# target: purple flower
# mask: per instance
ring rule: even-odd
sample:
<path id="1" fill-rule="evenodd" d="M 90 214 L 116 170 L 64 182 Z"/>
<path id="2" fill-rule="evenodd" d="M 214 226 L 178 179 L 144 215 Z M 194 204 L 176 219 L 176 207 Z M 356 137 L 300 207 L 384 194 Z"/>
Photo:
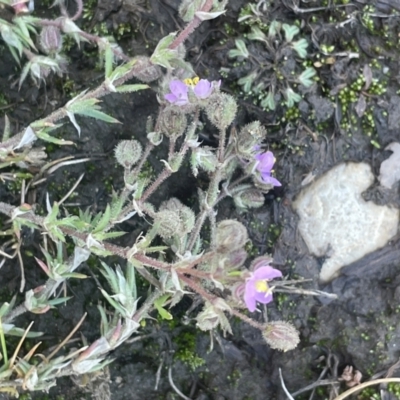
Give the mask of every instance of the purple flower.
<path id="1" fill-rule="evenodd" d="M 177 105 L 177 106 L 181 106 L 189 103 L 188 94 L 188 86 L 184 83 L 178 80 L 172 80 L 169 85 L 171 91 L 172 92 L 165 95 L 164 98 L 171 103 Z"/>
<path id="2" fill-rule="evenodd" d="M 255 158 L 258 162 L 255 168 L 261 173 L 261 177 L 264 183 L 270 184 L 274 186 L 281 186 L 281 184 L 278 180 L 271 176 L 272 169 L 275 162 L 275 158 L 272 152 L 268 151 L 267 152 L 256 154 Z"/>
<path id="3" fill-rule="evenodd" d="M 213 90 L 213 86 L 211 82 L 205 79 L 201 79 L 196 85 L 193 89 L 194 92 L 197 98 L 201 99 L 205 99 L 209 97 L 211 94 Z"/>
<path id="4" fill-rule="evenodd" d="M 282 277 L 282 273 L 280 271 L 269 266 L 264 266 L 257 269 L 247 281 L 245 287 L 244 300 L 246 305 L 250 312 L 254 312 L 256 308 L 256 302 L 266 304 L 272 301 L 273 299 L 272 291 L 269 287 L 267 282 L 275 278 Z"/>

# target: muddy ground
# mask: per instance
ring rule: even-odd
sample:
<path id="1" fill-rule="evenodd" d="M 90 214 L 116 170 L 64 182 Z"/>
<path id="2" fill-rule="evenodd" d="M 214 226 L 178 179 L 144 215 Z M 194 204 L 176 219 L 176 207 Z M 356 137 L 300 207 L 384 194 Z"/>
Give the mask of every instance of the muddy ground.
<path id="1" fill-rule="evenodd" d="M 269 349 L 258 331 L 238 321 L 232 320 L 234 335 L 223 337 L 216 331 L 212 337 L 196 330 L 194 321 L 185 312 L 192 302 L 188 299 L 174 310 L 175 320 L 171 323 L 150 320 L 142 330 L 140 339 L 124 345 L 111 355 L 114 361 L 104 375 L 84 378 L 76 383 L 65 377 L 47 394 L 31 394 L 34 399 L 71 400 L 97 398 L 148 400 L 180 398 L 170 383 L 169 374 L 178 389 L 190 399 L 205 400 L 285 400 L 278 375 L 281 368 L 288 390 L 293 393 L 321 379 L 335 381 L 348 365 L 362 372 L 363 380 L 384 375 L 399 360 L 400 334 L 400 241 L 396 238 L 384 248 L 345 268 L 341 276 L 325 287 L 318 285 L 318 272 L 324 260 L 309 253 L 297 229 L 298 218 L 290 206 L 302 187 L 302 181 L 311 173 L 317 177 L 342 161 L 366 161 L 378 175 L 380 163 L 391 154 L 384 150 L 389 143 L 400 140 L 399 56 L 397 2 L 375 2 L 371 26 L 366 18 L 365 2 L 350 1 L 345 8 L 340 1 L 291 2 L 287 1 L 259 2 L 267 7 L 260 18 L 266 24 L 276 20 L 299 25 L 309 44 L 307 60 L 312 65 L 319 65 L 320 43 L 336 46 L 334 53 L 323 56 L 325 62 L 317 68 L 318 82 L 302 92 L 303 100 L 295 107 L 297 114 L 288 114 L 285 106 L 266 112 L 252 98 L 241 96 L 237 80 L 248 73 L 247 66 L 229 59 L 228 51 L 234 48 L 234 39 L 248 32 L 248 27 L 237 22 L 240 11 L 247 1 L 231 0 L 225 16 L 203 23 L 187 43 L 187 55 L 199 77 L 222 80 L 222 89 L 240 96 L 240 110 L 235 122 L 236 126 L 259 118 L 268 130 L 267 145 L 277 156 L 276 175 L 284 185 L 267 194 L 265 206 L 253 212 L 238 215 L 231 201 L 227 200 L 220 209 L 219 218 L 237 218 L 248 227 L 253 244 L 253 254 L 272 253 L 276 267 L 289 277 L 311 279 L 302 287 L 324 289 L 339 296 L 335 301 L 298 295 L 278 295 L 268 309 L 269 320 L 290 320 L 301 333 L 301 342 L 296 350 L 286 353 Z M 134 137 L 144 143 L 146 118 L 156 114 L 158 104 L 153 89 L 132 95 L 107 96 L 104 100 L 104 110 L 121 121 L 120 125 L 109 125 L 90 119 L 78 119 L 83 132 L 79 139 L 70 123 L 63 126 L 59 135 L 76 143 L 76 147 L 67 149 L 45 144 L 51 160 L 72 154 L 78 157 L 91 157 L 91 162 L 59 169 L 28 195 L 28 202 L 43 207 L 46 193 L 50 193 L 53 201 L 64 195 L 82 172 L 86 175 L 77 190 L 78 195 L 67 206 L 103 210 L 110 198 L 110 189 L 122 187 L 121 170 L 115 165 L 113 150 L 118 140 Z M 96 68 L 96 49 L 86 44 L 80 51 L 73 45 L 68 52 L 71 61 L 68 77 L 53 77 L 38 89 L 28 79 L 18 92 L 19 70 L 7 49 L 1 46 L 0 79 L 3 113 L 7 112 L 15 131 L 64 104 L 72 95 L 102 82 L 102 71 Z M 85 19 L 79 21 L 85 29 L 107 30 L 117 36 L 119 43 L 129 55 L 149 54 L 163 36 L 184 26 L 177 13 L 178 0 L 121 1 L 120 0 L 87 1 Z M 67 305 L 35 318 L 34 330 L 47 332 L 42 339 L 49 348 L 59 342 L 79 320 L 84 312 L 89 312 L 81 332 L 89 341 L 97 338 L 100 320 L 96 307 L 101 298 L 94 278 L 80 282 L 71 282 L 68 288 L 74 296 Z M 364 89 L 355 89 L 356 100 L 346 108 L 337 96 L 343 88 L 350 87 L 361 76 L 366 64 L 372 65 L 373 76 L 384 86 L 386 92 L 378 94 L 364 91 L 368 102 L 367 111 L 355 109 Z M 183 171 L 161 187 L 159 198 L 151 199 L 156 203 L 167 197 L 175 196 L 183 200 L 195 196 L 195 179 Z M 0 276 L 1 300 L 5 301 L 18 291 L 20 280 L 18 261 L 14 260 L 3 265 Z M 386 192 L 376 184 L 364 196 L 380 204 L 399 204 L 398 187 Z M 25 260 L 28 290 L 43 282 L 44 276 L 26 253 Z M 309 390 L 295 399 L 332 399 L 339 385 L 319 387 L 311 398 Z M 0 186 L 0 198 L 16 205 L 19 200 L 18 188 L 10 184 Z M 129 244 L 141 231 L 140 224 L 127 222 L 121 227 L 129 233 L 122 239 L 121 245 Z M 361 399 L 398 398 L 384 391 L 369 391 L 355 397 Z M 39 253 L 39 237 L 26 232 L 25 243 L 30 252 Z M 96 263 L 89 261 L 82 272 L 100 278 Z M 214 131 L 207 126 L 203 136 L 209 145 L 214 143 Z M 46 6 L 38 4 L 38 15 L 50 15 Z M 374 126 L 364 120 L 367 112 L 371 112 Z M 301 9 L 319 8 L 311 12 L 296 11 L 295 4 Z M 31 320 L 20 318 L 21 327 Z M 359 57 L 348 57 L 349 52 L 357 53 Z M 257 57 L 264 56 L 254 47 Z M 266 309 L 258 318 L 266 318 Z M 110 397 L 96 397 L 99 392 Z"/>

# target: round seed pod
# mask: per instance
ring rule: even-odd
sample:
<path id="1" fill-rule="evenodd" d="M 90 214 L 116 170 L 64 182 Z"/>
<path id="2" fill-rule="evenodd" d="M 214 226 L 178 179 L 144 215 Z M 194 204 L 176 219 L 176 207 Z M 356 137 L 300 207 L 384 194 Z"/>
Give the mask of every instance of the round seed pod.
<path id="1" fill-rule="evenodd" d="M 222 130 L 226 128 L 231 124 L 234 119 L 236 115 L 237 109 L 237 104 L 234 98 L 228 94 L 222 93 L 217 92 L 210 96 L 205 110 L 210 121 L 218 128 Z"/>
<path id="2" fill-rule="evenodd" d="M 245 158 L 250 158 L 254 155 L 256 146 L 258 146 L 266 136 L 267 133 L 265 128 L 261 124 L 258 120 L 244 126 L 236 136 L 236 150 L 239 155 Z"/>
<path id="3" fill-rule="evenodd" d="M 60 52 L 62 48 L 62 39 L 61 32 L 59 28 L 54 26 L 44 26 L 41 31 L 40 36 L 40 45 L 42 50 L 47 54 L 55 54 Z"/>
<path id="4" fill-rule="evenodd" d="M 160 129 L 167 137 L 175 139 L 179 137 L 184 133 L 187 126 L 187 119 L 185 115 L 178 109 L 174 109 L 169 107 L 163 111 L 160 121 Z"/>
<path id="5" fill-rule="evenodd" d="M 160 206 L 160 210 L 166 210 L 173 211 L 178 213 L 181 224 L 181 229 L 182 229 L 181 233 L 189 233 L 193 229 L 195 222 L 195 215 L 193 211 L 188 207 L 183 204 L 176 198 L 171 198 L 168 200 L 163 202 Z"/>
<path id="6" fill-rule="evenodd" d="M 144 82 L 150 82 L 154 81 L 158 79 L 162 76 L 162 71 L 160 66 L 152 64 L 149 58 L 144 56 L 138 56 L 134 58 L 136 62 L 133 67 L 132 73 L 134 77 Z"/>
<path id="7" fill-rule="evenodd" d="M 294 326 L 287 322 L 283 321 L 274 321 L 269 323 L 266 328 L 262 333 L 264 340 L 269 344 L 272 349 L 276 349 L 284 351 L 292 350 L 296 348 L 300 340 L 299 333 Z"/>
<path id="8" fill-rule="evenodd" d="M 261 207 L 264 203 L 265 199 L 263 193 L 259 190 L 255 188 L 246 188 L 233 196 L 234 202 L 236 206 L 239 210 L 246 210 L 249 208 L 257 208 Z"/>
<path id="9" fill-rule="evenodd" d="M 124 140 L 117 145 L 115 149 L 115 155 L 117 162 L 121 165 L 126 169 L 131 168 L 140 158 L 142 154 L 142 146 L 138 141 L 134 140 Z"/>
<path id="10" fill-rule="evenodd" d="M 232 252 L 233 250 L 242 248 L 246 243 L 248 239 L 247 229 L 239 222 L 235 220 L 224 220 L 217 225 L 216 236 L 216 246 L 218 252 L 225 253 Z"/>
<path id="11" fill-rule="evenodd" d="M 158 234 L 164 239 L 168 239 L 177 234 L 181 232 L 182 224 L 178 213 L 174 211 L 167 210 L 163 210 L 156 213 L 155 218 L 154 217 L 155 223 L 159 223 L 159 227 Z"/>

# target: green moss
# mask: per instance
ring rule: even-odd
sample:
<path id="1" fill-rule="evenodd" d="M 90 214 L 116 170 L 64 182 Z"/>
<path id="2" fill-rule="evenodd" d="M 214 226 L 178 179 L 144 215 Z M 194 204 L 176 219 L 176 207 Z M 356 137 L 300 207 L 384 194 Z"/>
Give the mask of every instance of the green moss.
<path id="1" fill-rule="evenodd" d="M 198 335 L 198 331 L 193 327 L 189 328 L 183 330 L 175 339 L 174 341 L 177 346 L 177 349 L 175 353 L 174 358 L 181 361 L 194 371 L 205 364 L 205 360 L 197 355 L 196 350 L 196 336 Z M 171 321 L 172 325 L 175 326 L 176 322 Z"/>
<path id="2" fill-rule="evenodd" d="M 393 394 L 398 398 L 400 398 L 400 383 L 395 383 L 393 382 L 388 384 L 388 391 Z"/>

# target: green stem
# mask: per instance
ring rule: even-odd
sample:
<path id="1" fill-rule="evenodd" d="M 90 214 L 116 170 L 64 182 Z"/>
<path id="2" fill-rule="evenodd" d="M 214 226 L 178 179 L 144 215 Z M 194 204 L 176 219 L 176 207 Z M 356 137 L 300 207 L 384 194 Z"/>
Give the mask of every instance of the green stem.
<path id="1" fill-rule="evenodd" d="M 5 337 L 3 328 L 1 318 L 0 319 L 0 338 L 2 350 L 4 361 L 4 365 L 8 364 L 8 358 L 6 345 L 5 341 Z"/>

